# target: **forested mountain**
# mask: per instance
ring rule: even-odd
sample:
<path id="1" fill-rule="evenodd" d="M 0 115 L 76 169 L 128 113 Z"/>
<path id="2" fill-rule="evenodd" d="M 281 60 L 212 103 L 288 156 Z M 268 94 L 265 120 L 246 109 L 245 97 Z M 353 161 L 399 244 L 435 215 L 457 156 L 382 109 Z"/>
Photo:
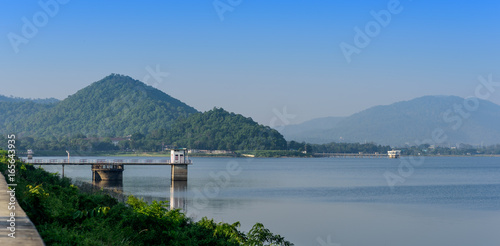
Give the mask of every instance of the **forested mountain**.
<path id="1" fill-rule="evenodd" d="M 329 128 L 310 130 L 304 122 L 303 126 L 287 126 L 282 133 L 288 140 L 305 141 L 313 143 L 346 142 L 374 142 L 380 144 L 399 145 L 414 145 L 425 140 L 432 139 L 433 133 L 436 129 L 443 131 L 447 139 L 437 144 L 446 145 L 454 145 L 460 143 L 479 145 L 484 144 L 488 145 L 500 143 L 500 106 L 485 100 L 477 99 L 477 106 L 471 101 L 455 96 L 426 96 L 407 101 L 398 102 L 390 105 L 376 106 L 344 118 L 331 124 Z M 301 132 L 300 129 L 309 129 Z M 464 105 L 467 101 L 468 105 Z"/>
<path id="2" fill-rule="evenodd" d="M 9 120 L 3 120 L 1 127 L 1 133 L 15 132 L 24 136 L 45 137 L 59 137 L 65 135 L 71 135 L 82 134 L 90 136 L 123 136 L 135 133 L 147 133 L 155 129 L 168 128 L 178 117 L 187 117 L 197 111 L 193 108 L 159 90 L 124 75 L 111 74 L 59 102 L 54 104 L 35 104 L 29 101 L 7 102 L 0 103 L 0 113 L 7 116 Z"/>
<path id="3" fill-rule="evenodd" d="M 96 139 L 104 137 L 115 137 L 132 135 L 131 141 L 120 142 L 120 149 L 161 150 L 162 144 L 200 149 L 243 150 L 281 150 L 287 148 L 287 143 L 279 131 L 260 125 L 251 119 L 238 114 L 215 108 L 209 111 L 202 113 L 163 92 L 127 76 L 113 74 L 98 81 L 57 103 L 36 103 L 31 100 L 9 98 L 0 104 L 0 131 L 5 134 L 15 133 L 22 138 L 20 143 L 27 148 L 57 150 L 61 149 L 84 150 L 101 150 L 118 148 L 107 138 L 103 140 L 107 148 L 103 148 Z"/>
<path id="4" fill-rule="evenodd" d="M 279 132 L 267 126 L 260 125 L 251 119 L 238 114 L 228 112 L 221 108 L 215 108 L 211 110 L 203 113 L 197 113 L 185 118 L 179 120 L 168 130 L 165 129 L 152 132 L 146 139 L 161 141 L 172 145 L 196 149 L 244 150 L 282 150 L 287 149 L 287 142 Z"/>
<path id="5" fill-rule="evenodd" d="M 50 104 L 54 103 L 59 102 L 59 100 L 54 98 L 41 99 L 37 98 L 35 99 L 31 99 L 15 97 L 8 97 L 1 95 L 0 96 L 0 102 L 23 102 L 30 101 L 35 103 L 46 104 Z"/>

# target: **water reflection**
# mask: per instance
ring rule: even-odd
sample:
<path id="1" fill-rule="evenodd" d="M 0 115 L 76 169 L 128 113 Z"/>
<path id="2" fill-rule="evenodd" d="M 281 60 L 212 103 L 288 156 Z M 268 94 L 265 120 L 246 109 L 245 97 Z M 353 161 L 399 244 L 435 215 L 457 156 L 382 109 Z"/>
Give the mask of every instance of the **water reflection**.
<path id="1" fill-rule="evenodd" d="M 123 193 L 123 180 L 103 180 L 99 181 L 92 181 L 94 182 L 92 184 L 96 187 L 102 188 L 108 190 L 121 194 Z"/>
<path id="2" fill-rule="evenodd" d="M 150 203 L 154 200 L 169 200 L 169 205 L 170 209 L 180 209 L 186 212 L 187 210 L 187 181 L 173 181 L 172 179 L 170 187 L 170 197 L 155 197 L 147 195 L 143 196 L 135 194 L 136 196 L 141 198 Z M 109 191 L 110 194 L 117 199 L 125 201 L 126 194 L 124 194 L 123 180 L 103 180 L 99 181 L 93 181 L 92 184 L 94 188 L 93 190 L 97 189 L 100 190 Z M 124 193 L 129 194 L 129 191 Z"/>
<path id="3" fill-rule="evenodd" d="M 187 190 L 187 181 L 176 181 L 172 180 L 171 182 L 170 193 L 170 209 L 181 209 L 185 212 L 187 212 L 186 192 Z"/>

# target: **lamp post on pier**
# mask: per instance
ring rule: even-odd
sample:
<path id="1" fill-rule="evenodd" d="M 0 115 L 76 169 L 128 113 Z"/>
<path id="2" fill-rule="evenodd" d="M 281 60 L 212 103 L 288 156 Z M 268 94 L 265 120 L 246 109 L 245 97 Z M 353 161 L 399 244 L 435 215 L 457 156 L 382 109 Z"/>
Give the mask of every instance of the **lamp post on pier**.
<path id="1" fill-rule="evenodd" d="M 67 163 L 69 164 L 70 160 L 70 155 L 69 151 L 66 150 L 66 152 L 68 155 Z M 62 176 L 64 179 L 64 164 L 63 162 L 62 169 Z"/>

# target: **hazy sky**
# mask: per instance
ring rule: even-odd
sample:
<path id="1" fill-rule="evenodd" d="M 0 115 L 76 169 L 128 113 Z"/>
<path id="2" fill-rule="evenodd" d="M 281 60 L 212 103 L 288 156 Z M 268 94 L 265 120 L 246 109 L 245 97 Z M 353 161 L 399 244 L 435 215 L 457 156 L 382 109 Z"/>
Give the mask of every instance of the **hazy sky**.
<path id="1" fill-rule="evenodd" d="M 54 97 L 61 99 L 112 73 L 125 74 L 149 84 L 202 111 L 218 106 L 248 116 L 266 125 L 292 124 L 322 116 L 346 116 L 375 105 L 392 103 L 426 95 L 445 95 L 472 96 L 479 82 L 477 77 L 492 74 L 495 81 L 500 81 L 500 1 L 434 1 L 426 0 L 376 1 L 330 0 L 316 1 L 213 0 L 195 1 L 70 1 L 66 0 L 16 1 L 1 0 L 0 19 L 0 94 L 34 98 Z M 500 92 L 496 91 L 489 99 L 500 105 Z M 288 117 L 281 116 L 285 107 Z"/>

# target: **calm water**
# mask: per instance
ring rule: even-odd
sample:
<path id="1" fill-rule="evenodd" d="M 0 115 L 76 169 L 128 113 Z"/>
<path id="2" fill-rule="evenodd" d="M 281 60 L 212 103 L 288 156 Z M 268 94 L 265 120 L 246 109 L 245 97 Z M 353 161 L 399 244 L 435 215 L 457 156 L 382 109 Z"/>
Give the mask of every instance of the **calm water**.
<path id="1" fill-rule="evenodd" d="M 500 245 L 500 158 L 476 157 L 427 157 L 421 166 L 415 166 L 412 173 L 405 169 L 404 183 L 399 183 L 391 190 L 383 174 L 389 171 L 397 174 L 402 159 L 367 159 L 321 158 L 315 159 L 275 158 L 193 158 L 194 164 L 189 167 L 189 178 L 187 186 L 176 184 L 173 190 L 176 204 L 186 209 L 188 214 L 198 220 L 204 216 L 229 223 L 241 221 L 243 231 L 248 231 L 255 222 L 261 222 L 273 232 L 283 236 L 297 245 L 338 245 L 347 246 L 368 245 L 372 246 L 391 245 Z M 169 201 L 171 193 L 170 170 L 169 166 L 126 166 L 124 173 L 123 192 L 142 197 L 149 201 L 153 199 Z M 90 166 L 66 166 L 65 171 L 66 176 L 82 181 L 91 181 Z M 61 172 L 60 166 L 44 166 L 47 171 Z"/>

